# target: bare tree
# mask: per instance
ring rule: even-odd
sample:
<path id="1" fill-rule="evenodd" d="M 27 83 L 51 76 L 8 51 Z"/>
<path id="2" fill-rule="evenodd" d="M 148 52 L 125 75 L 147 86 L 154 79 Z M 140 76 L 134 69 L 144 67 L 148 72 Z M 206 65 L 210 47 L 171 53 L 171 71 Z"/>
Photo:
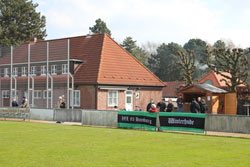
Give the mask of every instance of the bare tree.
<path id="1" fill-rule="evenodd" d="M 220 48 L 222 49 L 214 49 L 208 48 L 207 51 L 208 56 L 206 61 L 205 62 L 210 69 L 216 73 L 219 74 L 225 78 L 220 81 L 224 81 L 228 87 L 231 92 L 236 92 L 236 87 L 241 84 L 246 84 L 246 82 L 248 75 L 248 60 L 245 52 L 241 49 L 239 48 L 229 49 Z"/>
<path id="2" fill-rule="evenodd" d="M 179 51 L 177 52 L 180 58 L 180 61 L 176 63 L 179 64 L 183 70 L 183 74 L 182 72 L 183 77 L 186 82 L 187 85 L 189 85 L 193 84 L 193 78 L 192 80 L 193 76 L 195 67 L 195 57 L 192 51 L 191 50 L 187 50 L 187 53 L 185 53 L 181 51 Z"/>

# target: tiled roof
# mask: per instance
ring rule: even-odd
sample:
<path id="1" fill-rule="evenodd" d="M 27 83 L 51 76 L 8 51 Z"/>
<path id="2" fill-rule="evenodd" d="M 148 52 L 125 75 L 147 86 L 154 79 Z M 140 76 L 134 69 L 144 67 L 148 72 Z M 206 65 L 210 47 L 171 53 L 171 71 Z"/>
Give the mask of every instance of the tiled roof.
<path id="1" fill-rule="evenodd" d="M 185 81 L 172 81 L 170 82 L 164 82 L 166 86 L 166 87 L 163 88 L 163 97 L 177 97 L 177 93 L 179 88 L 185 85 Z"/>
<path id="2" fill-rule="evenodd" d="M 198 83 L 203 83 L 207 81 L 207 80 L 211 80 L 214 86 L 221 87 L 227 87 L 226 82 L 222 79 L 224 79 L 229 82 L 231 81 L 227 78 L 223 77 L 223 76 L 212 71 L 210 72 L 199 81 Z M 231 74 L 226 72 L 222 72 L 222 74 L 227 76 L 231 76 Z M 244 86 L 242 83 L 240 86 Z"/>
<path id="3" fill-rule="evenodd" d="M 149 70 L 145 67 L 124 49 L 111 38 L 107 35 L 103 34 L 96 34 L 89 36 L 83 36 L 68 38 L 44 41 L 37 42 L 30 45 L 31 55 L 31 61 L 46 61 L 47 43 L 49 41 L 49 60 L 67 60 L 67 40 L 70 39 L 70 59 L 78 59 L 83 61 L 79 68 L 75 71 L 74 77 L 75 79 L 75 83 L 84 84 L 101 84 L 124 85 L 156 86 L 164 87 L 164 83 L 158 78 Z M 26 63 L 28 59 L 27 60 L 28 49 L 28 45 L 29 44 L 25 43 L 20 46 L 14 49 L 14 63 Z M 5 56 L 0 59 L 0 64 L 10 64 L 10 56 Z"/>
<path id="4" fill-rule="evenodd" d="M 144 66 L 135 58 L 131 55 L 124 49 L 112 39 L 109 36 L 105 35 L 104 38 L 103 46 L 102 50 L 100 66 L 98 76 L 98 83 L 101 84 L 111 84 L 132 85 L 136 85 L 157 86 L 164 86 L 164 83 L 158 78 L 149 70 Z"/>
<path id="5" fill-rule="evenodd" d="M 199 88 L 212 93 L 227 93 L 227 91 L 214 86 L 209 84 L 195 84 L 188 86 L 180 90 L 180 92 L 185 91 L 183 90 L 187 90 L 194 87 Z"/>

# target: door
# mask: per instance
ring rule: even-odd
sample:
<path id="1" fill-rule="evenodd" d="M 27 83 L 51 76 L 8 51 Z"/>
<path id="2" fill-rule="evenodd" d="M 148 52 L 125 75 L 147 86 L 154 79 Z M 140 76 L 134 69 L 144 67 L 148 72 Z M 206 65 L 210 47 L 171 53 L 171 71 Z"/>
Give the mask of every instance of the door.
<path id="1" fill-rule="evenodd" d="M 126 105 L 125 103 L 126 111 L 133 111 L 133 92 L 129 90 L 130 91 L 126 91 L 126 99 L 125 97 L 126 101 L 126 103 L 125 101 Z"/>

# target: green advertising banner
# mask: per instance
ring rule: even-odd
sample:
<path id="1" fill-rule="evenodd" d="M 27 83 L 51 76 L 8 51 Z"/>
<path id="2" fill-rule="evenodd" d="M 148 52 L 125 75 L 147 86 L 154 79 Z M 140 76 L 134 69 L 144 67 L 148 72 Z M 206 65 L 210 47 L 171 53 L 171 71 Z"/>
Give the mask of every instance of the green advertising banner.
<path id="1" fill-rule="evenodd" d="M 156 121 L 157 113 L 153 113 L 140 111 L 118 111 L 118 127 L 121 128 L 126 128 L 143 129 L 155 131 L 156 129 Z"/>
<path id="2" fill-rule="evenodd" d="M 206 114 L 192 113 L 187 113 L 169 112 L 161 112 L 159 113 L 160 125 L 160 130 L 177 131 L 182 131 L 200 133 L 204 133 L 205 122 L 205 118 Z"/>

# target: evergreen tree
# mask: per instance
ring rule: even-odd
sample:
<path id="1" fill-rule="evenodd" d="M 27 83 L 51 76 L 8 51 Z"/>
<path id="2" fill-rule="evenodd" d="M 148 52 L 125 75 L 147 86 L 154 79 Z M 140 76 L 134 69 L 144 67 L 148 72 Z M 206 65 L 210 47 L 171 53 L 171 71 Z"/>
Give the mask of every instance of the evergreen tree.
<path id="1" fill-rule="evenodd" d="M 132 37 L 127 37 L 122 41 L 124 42 L 120 45 L 130 53 L 132 53 L 135 48 L 137 47 L 136 44 L 136 40 L 133 40 Z"/>
<path id="2" fill-rule="evenodd" d="M 98 19 L 94 22 L 96 23 L 93 27 L 89 27 L 89 29 L 92 33 L 99 34 L 109 34 L 107 35 L 111 36 L 111 32 L 107 27 L 106 23 L 99 18 L 100 19 Z"/>
<path id="3" fill-rule="evenodd" d="M 32 1 L 24 0 L 0 0 L 0 26 L 2 30 L 0 30 L 0 45 L 2 46 L 6 46 L 17 45 L 23 42 L 28 41 L 33 37 L 37 37 L 38 39 L 39 40 L 44 39 L 46 36 L 45 24 L 46 22 L 45 16 L 41 16 L 40 12 L 36 12 L 36 8 L 39 4 L 33 4 Z"/>

